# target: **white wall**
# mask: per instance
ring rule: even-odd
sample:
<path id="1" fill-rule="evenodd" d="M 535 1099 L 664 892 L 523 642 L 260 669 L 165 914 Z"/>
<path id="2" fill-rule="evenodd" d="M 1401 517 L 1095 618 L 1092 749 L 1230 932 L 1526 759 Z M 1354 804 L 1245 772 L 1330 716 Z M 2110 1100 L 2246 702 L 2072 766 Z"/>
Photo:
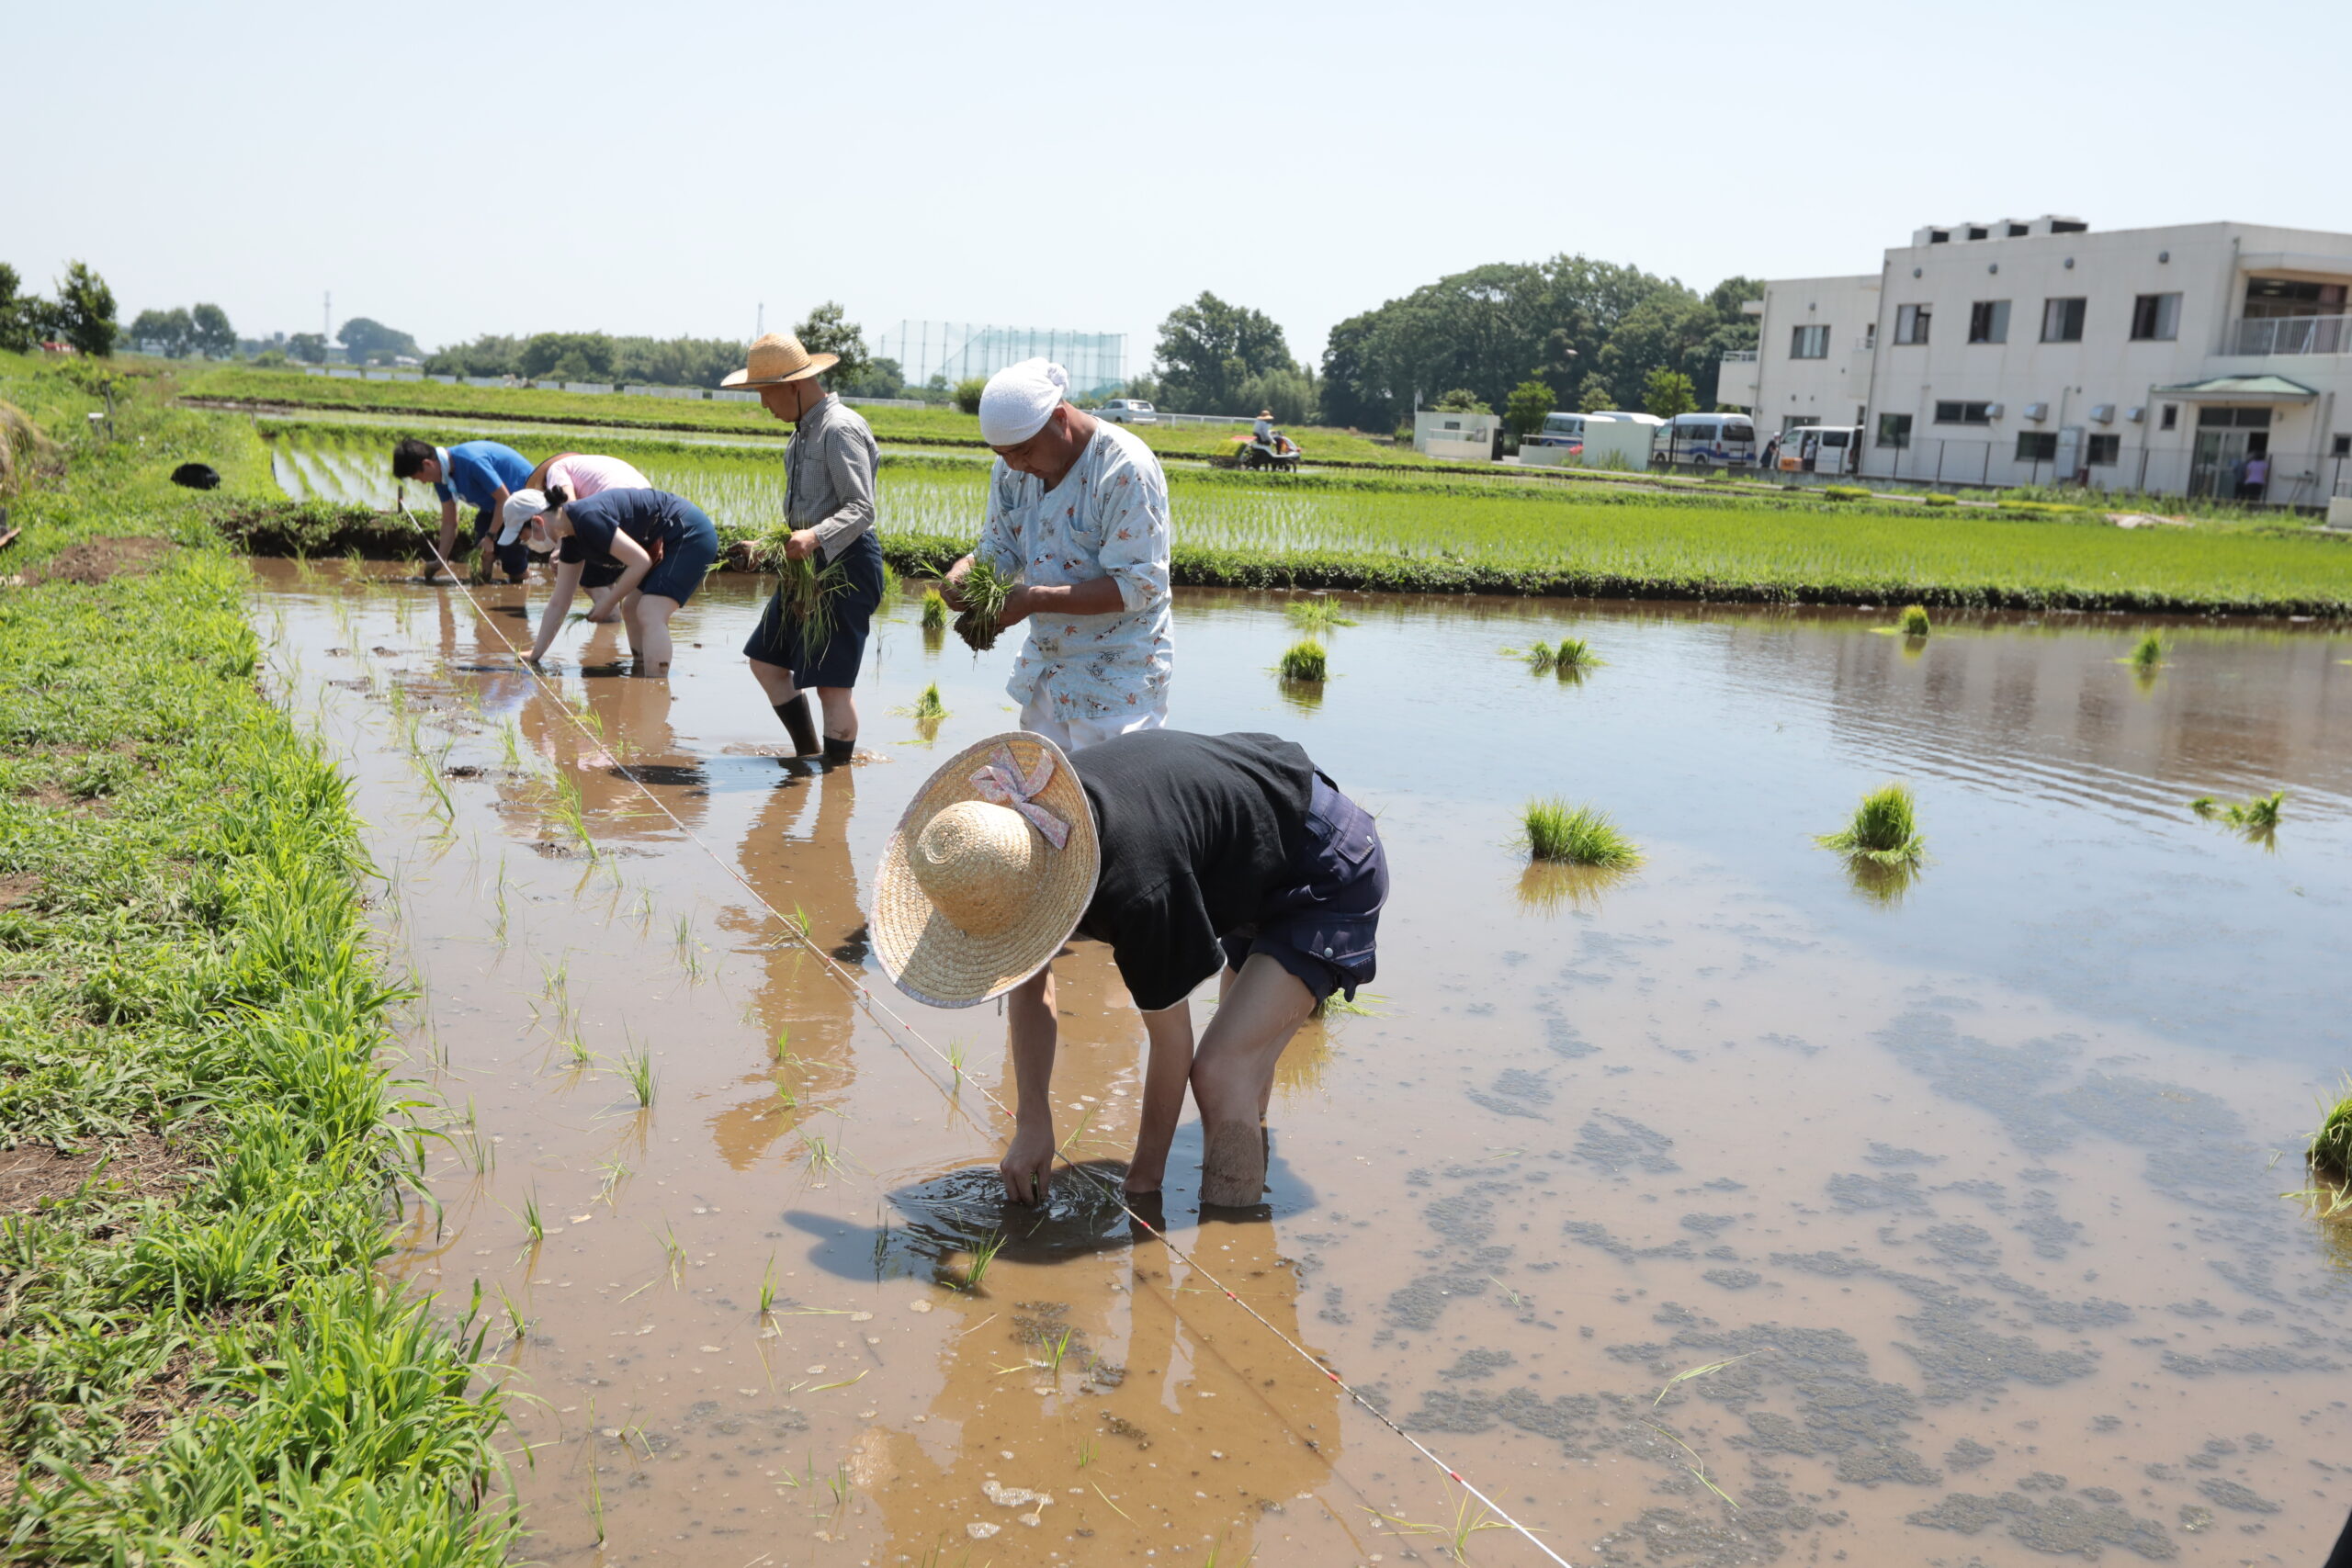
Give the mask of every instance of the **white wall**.
<path id="1" fill-rule="evenodd" d="M 1855 423 L 1857 410 L 1870 404 L 1872 377 L 1871 334 L 1885 330 L 1878 324 L 1881 279 L 1876 274 L 1774 281 L 1765 286 L 1759 336 L 1756 400 L 1752 408 L 1760 440 L 1785 428 L 1793 418 L 1832 425 Z M 1830 330 L 1826 357 L 1799 360 L 1792 356 L 1796 328 L 1826 325 Z"/>

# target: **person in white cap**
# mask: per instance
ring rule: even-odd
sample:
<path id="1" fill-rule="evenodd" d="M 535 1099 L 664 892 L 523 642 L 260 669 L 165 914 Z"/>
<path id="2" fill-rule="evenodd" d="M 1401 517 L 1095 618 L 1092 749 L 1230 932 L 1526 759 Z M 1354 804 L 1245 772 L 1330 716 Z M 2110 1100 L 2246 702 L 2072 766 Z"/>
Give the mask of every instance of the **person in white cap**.
<path id="1" fill-rule="evenodd" d="M 1016 581 L 999 625 L 1030 624 L 1006 690 L 1022 704 L 1021 726 L 1072 750 L 1164 722 L 1173 655 L 1168 490 L 1158 458 L 1141 439 L 1119 425 L 1099 421 L 1067 401 L 1068 374 L 1059 365 L 1035 358 L 1000 371 L 987 382 L 978 406 L 982 435 L 996 454 L 979 545 L 949 572 L 948 593 L 960 604 L 959 586 L 980 555 Z"/>
<path id="2" fill-rule="evenodd" d="M 579 501 L 608 490 L 653 488 L 644 475 L 626 461 L 608 457 L 565 453 L 543 461 L 529 474 L 524 489 L 510 494 L 501 510 L 498 547 L 505 550 L 519 539 L 528 523 L 547 509 L 546 491 L 553 485 Z M 579 585 L 590 592 L 593 613 L 602 615 L 623 569 L 617 561 L 607 559 L 584 565 Z"/>
<path id="3" fill-rule="evenodd" d="M 1105 942 L 1145 1022 L 1148 1049 L 1136 1149 L 1124 1183 L 1130 1193 L 1158 1193 L 1188 1087 L 1204 1122 L 1203 1202 L 1229 1208 L 1258 1204 L 1264 1190 L 1267 1113 L 1277 1060 L 1296 1030 L 1339 989 L 1350 996 L 1375 976 L 1375 934 L 1389 880 L 1376 824 L 1293 743 L 1267 734 L 1201 736 L 1164 728 L 1116 737 L 1071 755 L 1039 735 L 1014 731 L 977 743 L 943 765 L 915 796 L 883 851 L 867 924 L 876 958 L 901 990 L 933 1006 L 962 1008 L 1003 996 L 1017 1095 L 1015 1133 L 1000 1167 L 1009 1197 L 1024 1204 L 1044 1199 L 1057 1149 L 1050 1087 L 1058 1038 L 1051 962 L 1074 935 Z M 1219 1004 L 1195 1051 L 1188 996 L 1222 970 Z"/>

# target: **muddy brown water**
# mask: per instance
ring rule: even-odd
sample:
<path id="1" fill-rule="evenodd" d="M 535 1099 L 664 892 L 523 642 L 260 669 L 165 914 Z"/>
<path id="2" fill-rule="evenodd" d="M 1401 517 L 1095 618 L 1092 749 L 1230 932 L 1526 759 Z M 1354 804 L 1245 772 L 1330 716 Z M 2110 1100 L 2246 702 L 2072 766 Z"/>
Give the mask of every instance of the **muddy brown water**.
<path id="1" fill-rule="evenodd" d="M 2031 1562 L 2064 1554 L 2192 1562 L 2317 1562 L 2344 1517 L 2352 1315 L 2333 1238 L 2286 1200 L 2314 1098 L 2350 1059 L 2341 996 L 2352 829 L 2352 639 L 2315 626 L 2180 625 L 2153 681 L 2117 663 L 2146 623 L 2110 616 L 1949 618 L 1923 646 L 1875 633 L 1871 614 L 1354 598 L 1321 694 L 1283 691 L 1268 669 L 1293 635 L 1275 596 L 1181 595 L 1176 722 L 1288 734 L 1380 817 L 1396 879 L 1371 1010 L 1310 1029 L 1284 1057 L 1267 1212 L 1202 1223 L 1195 1135 L 1179 1145 L 1164 1213 L 1179 1258 L 1066 1179 L 1050 1214 L 1005 1216 L 988 1185 L 1012 1091 L 995 1010 L 936 1012 L 897 998 L 864 954 L 860 908 L 883 836 L 935 759 L 1011 722 L 1008 643 L 982 660 L 889 610 L 859 694 L 873 761 L 820 777 L 790 766 L 736 652 L 760 605 L 752 581 L 717 578 L 680 618 L 677 673 L 665 684 L 622 674 L 613 629 L 570 628 L 553 674 L 602 729 L 586 739 L 505 659 L 524 594 L 491 589 L 479 616 L 453 592 L 262 562 L 258 603 L 278 686 L 348 764 L 387 884 L 386 937 L 421 989 L 404 1070 L 450 1119 L 396 1269 L 460 1310 L 479 1281 L 518 1393 L 516 1480 L 539 1561 L 753 1564 L 1422 1562 L 1541 1561 L 1295 1354 L 1227 1301 L 1204 1270 L 1356 1384 L 1574 1563 Z M 1076 1156 L 1116 1161 L 1132 1129 L 1143 1030 L 1099 947 L 1065 958 L 1057 1122 Z M 1529 877 L 1510 841 L 1516 807 L 1538 793 L 1604 805 L 1649 854 L 1617 881 Z M 1915 784 L 1933 860 L 1905 888 L 1863 887 L 1812 840 L 1887 777 Z M 728 874 L 734 871 L 963 1066 L 892 1042 Z M 2287 817 L 2267 845 L 2189 816 L 2186 801 L 2284 787 Z M 1609 660 L 1577 683 L 1532 674 L 1499 650 L 1568 632 Z M 601 859 L 581 856 L 549 779 L 575 784 Z M 930 737 L 894 713 L 936 680 L 951 713 Z M 615 764 L 632 764 L 694 839 L 649 807 Z M 1002 1230 L 1006 1245 L 968 1291 L 972 1245 Z M 624 1063 L 643 1053 L 654 1095 L 641 1109 Z"/>

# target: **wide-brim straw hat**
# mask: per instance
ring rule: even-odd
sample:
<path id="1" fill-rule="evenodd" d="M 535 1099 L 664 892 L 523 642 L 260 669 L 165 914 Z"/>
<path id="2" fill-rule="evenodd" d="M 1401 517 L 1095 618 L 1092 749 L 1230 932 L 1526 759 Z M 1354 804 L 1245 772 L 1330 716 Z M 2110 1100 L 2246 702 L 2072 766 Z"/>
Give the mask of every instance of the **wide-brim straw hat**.
<path id="1" fill-rule="evenodd" d="M 1012 730 L 978 742 L 944 763 L 919 790 L 886 844 L 875 881 L 869 927 L 873 952 L 890 978 L 908 995 L 936 1007 L 961 1008 L 989 1000 L 1028 979 L 1047 964 L 1075 930 L 1096 889 L 1101 851 L 1091 807 L 1067 756 L 1053 741 L 1031 732 Z M 949 919 L 924 888 L 913 863 L 936 819 L 949 812 L 959 876 L 991 894 L 984 932 L 967 931 Z M 1001 798 L 1007 756 L 1014 781 L 1034 782 L 1043 763 L 1051 769 L 1025 800 L 1068 826 L 1061 849 L 1011 806 L 992 803 L 980 780 L 988 780 Z M 975 821 L 991 832 L 955 832 Z"/>
<path id="2" fill-rule="evenodd" d="M 786 383 L 818 375 L 839 363 L 839 355 L 830 353 L 809 354 L 796 336 L 785 333 L 769 333 L 757 340 L 749 350 L 746 367 L 728 375 L 721 383 L 721 389 L 759 387 Z"/>

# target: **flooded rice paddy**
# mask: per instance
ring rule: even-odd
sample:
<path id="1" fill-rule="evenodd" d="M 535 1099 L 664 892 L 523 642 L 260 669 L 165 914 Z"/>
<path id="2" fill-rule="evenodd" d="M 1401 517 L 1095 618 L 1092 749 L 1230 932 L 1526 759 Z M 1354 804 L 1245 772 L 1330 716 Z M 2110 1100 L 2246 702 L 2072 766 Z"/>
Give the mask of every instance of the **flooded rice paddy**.
<path id="1" fill-rule="evenodd" d="M 2171 663 L 2149 680 L 2124 667 L 2139 620 L 1948 619 L 1922 646 L 1873 632 L 1878 615 L 1453 600 L 1352 601 L 1321 693 L 1284 692 L 1268 671 L 1294 634 L 1275 597 L 1181 595 L 1176 724 L 1283 732 L 1379 815 L 1396 879 L 1370 1010 L 1308 1028 L 1283 1060 L 1265 1213 L 1202 1221 L 1195 1134 L 1171 1161 L 1165 1247 L 1067 1177 L 1046 1214 L 1004 1213 L 990 1185 L 1012 1088 L 996 1010 L 935 1012 L 901 1000 L 865 956 L 861 907 L 883 837 L 935 758 L 1014 721 L 1001 684 L 1012 654 L 926 642 L 905 599 L 878 628 L 860 700 L 872 761 L 820 776 L 772 755 L 782 737 L 735 653 L 761 604 L 752 581 L 717 577 L 680 618 L 677 673 L 665 684 L 622 673 L 616 628 L 571 628 L 552 674 L 594 728 L 584 735 L 506 657 L 525 593 L 483 590 L 484 616 L 452 591 L 263 562 L 259 604 L 280 687 L 349 764 L 382 871 L 387 939 L 420 991 L 405 1073 L 448 1119 L 395 1268 L 460 1311 L 479 1286 L 519 1402 L 517 1478 L 537 1561 L 759 1564 L 1540 1562 L 1275 1333 L 1310 1349 L 1575 1563 L 2318 1562 L 2345 1515 L 2352 1278 L 2290 1191 L 2317 1094 L 2350 1058 L 2340 976 L 2352 925 L 2352 641 L 2312 627 L 2168 627 Z M 1116 1162 L 1132 1133 L 1143 1031 L 1100 947 L 1064 959 L 1057 1122 L 1073 1158 Z M 1510 841 L 1520 805 L 1552 793 L 1603 805 L 1649 856 L 1615 882 L 1529 875 Z M 1860 882 L 1815 844 L 1870 786 L 1898 776 L 1916 786 L 1932 861 L 1906 887 Z M 739 875 L 956 1063 L 889 1037 L 733 878 Z M 2286 819 L 2267 844 L 2190 816 L 2186 802 L 2286 788 Z M 1569 632 L 1608 663 L 1566 682 L 1500 651 Z M 935 680 L 950 713 L 932 735 L 893 713 Z"/>

